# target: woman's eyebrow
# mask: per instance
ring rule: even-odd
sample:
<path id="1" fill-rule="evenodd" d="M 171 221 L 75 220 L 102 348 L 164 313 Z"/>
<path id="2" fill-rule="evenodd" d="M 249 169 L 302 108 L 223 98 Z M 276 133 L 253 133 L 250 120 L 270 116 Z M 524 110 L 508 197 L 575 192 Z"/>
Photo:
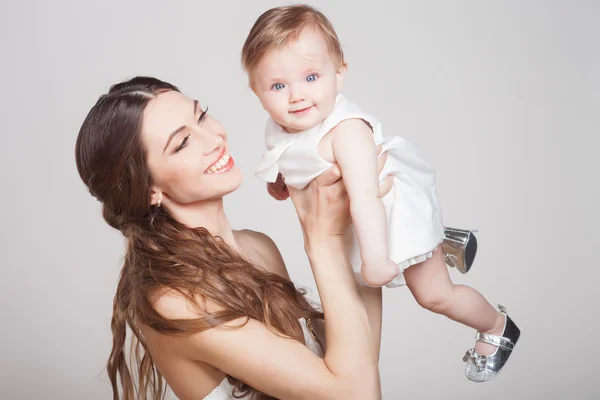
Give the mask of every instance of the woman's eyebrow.
<path id="1" fill-rule="evenodd" d="M 165 146 L 163 150 L 163 154 L 165 152 L 171 141 L 177 134 L 184 130 L 186 126 L 182 125 L 170 134 L 168 138 Z M 195 116 L 197 112 L 198 108 L 198 100 L 194 100 L 193 107 L 193 115 Z"/>

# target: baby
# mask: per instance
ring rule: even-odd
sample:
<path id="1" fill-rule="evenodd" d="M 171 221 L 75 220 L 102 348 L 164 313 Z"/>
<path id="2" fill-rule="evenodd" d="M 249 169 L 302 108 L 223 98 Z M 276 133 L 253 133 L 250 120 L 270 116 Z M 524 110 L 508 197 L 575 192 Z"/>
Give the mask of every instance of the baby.
<path id="1" fill-rule="evenodd" d="M 454 285 L 450 280 L 442 251 L 438 249 L 444 238 L 444 229 L 436 192 L 434 171 L 405 139 L 395 136 L 384 138 L 380 122 L 341 95 L 346 65 L 337 35 L 327 18 L 312 7 L 300 5 L 274 8 L 264 13 L 254 24 L 242 50 L 242 63 L 249 76 L 250 86 L 270 116 L 266 129 L 266 150 L 256 174 L 268 182 L 269 192 L 276 198 L 287 198 L 286 185 L 301 189 L 335 163 L 339 165 L 350 200 L 350 209 L 353 225 L 346 234 L 352 264 L 359 282 L 366 285 L 396 287 L 406 283 L 420 305 L 478 330 L 476 346 L 465 354 L 467 377 L 474 381 L 485 381 L 493 378 L 502 368 L 519 336 L 519 330 L 500 305 L 499 313 L 473 288 Z M 393 188 L 384 198 L 379 198 L 379 184 L 390 174 L 395 178 Z M 382 172 L 377 172 L 377 144 L 389 155 Z"/>

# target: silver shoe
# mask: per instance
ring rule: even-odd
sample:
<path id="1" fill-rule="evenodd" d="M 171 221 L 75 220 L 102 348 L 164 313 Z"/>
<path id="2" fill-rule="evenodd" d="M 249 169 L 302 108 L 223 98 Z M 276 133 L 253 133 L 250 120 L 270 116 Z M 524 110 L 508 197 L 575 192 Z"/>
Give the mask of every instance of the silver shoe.
<path id="1" fill-rule="evenodd" d="M 453 267 L 463 274 L 466 274 L 470 269 L 473 263 L 477 250 L 477 240 L 472 231 L 446 227 L 444 231 L 444 238 L 442 244 L 442 248 L 444 255 L 445 262 L 448 267 Z"/>
<path id="2" fill-rule="evenodd" d="M 505 324 L 501 336 L 490 335 L 477 332 L 476 339 L 498 347 L 492 355 L 480 355 L 473 349 L 468 350 L 462 360 L 467 363 L 465 369 L 465 375 L 470 381 L 477 382 L 483 382 L 488 381 L 494 378 L 500 373 L 511 354 L 520 336 L 520 330 L 507 314 L 506 310 L 503 306 L 499 305 L 499 310 L 505 317 Z"/>

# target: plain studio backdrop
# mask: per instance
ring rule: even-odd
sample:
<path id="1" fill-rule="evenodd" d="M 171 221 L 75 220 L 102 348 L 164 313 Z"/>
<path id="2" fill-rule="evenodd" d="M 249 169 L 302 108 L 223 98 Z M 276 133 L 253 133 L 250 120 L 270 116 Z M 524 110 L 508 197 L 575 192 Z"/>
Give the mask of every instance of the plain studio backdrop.
<path id="1" fill-rule="evenodd" d="M 478 288 L 492 303 L 505 305 L 524 333 L 506 370 L 492 382 L 475 385 L 464 378 L 462 356 L 472 346 L 475 331 L 419 308 L 406 288 L 384 290 L 384 321 L 381 368 L 384 399 L 466 399 L 599 398 L 598 359 L 598 213 L 598 156 L 600 69 L 600 1 L 311 1 L 331 19 L 340 37 L 349 65 L 344 94 L 383 121 L 384 135 L 399 134 L 412 141 L 437 171 L 438 190 L 446 226 L 479 229 L 480 248 L 473 270 L 465 277 L 451 270 L 453 280 Z M 285 1 L 2 1 L 0 8 L 0 120 L 2 124 L 1 168 L 2 248 L 0 355 L 0 399 L 109 399 L 112 395 L 104 367 L 112 344 L 110 325 L 112 302 L 124 251 L 124 238 L 101 219 L 100 204 L 88 194 L 75 169 L 74 143 L 85 114 L 110 85 L 136 75 L 152 75 L 173 83 L 205 105 L 228 130 L 232 154 L 246 177 L 240 189 L 226 198 L 226 210 L 234 227 L 265 231 L 278 244 L 294 281 L 316 299 L 316 290 L 302 246 L 302 235 L 291 201 L 275 202 L 253 172 L 263 149 L 263 128 L 267 116 L 249 88 L 240 64 L 240 51 L 248 31 L 260 13 Z"/>

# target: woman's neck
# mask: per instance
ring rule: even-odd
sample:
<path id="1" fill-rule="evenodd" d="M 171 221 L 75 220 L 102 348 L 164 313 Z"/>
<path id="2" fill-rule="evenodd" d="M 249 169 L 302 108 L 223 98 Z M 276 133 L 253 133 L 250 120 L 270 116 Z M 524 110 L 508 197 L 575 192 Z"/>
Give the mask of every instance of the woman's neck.
<path id="1" fill-rule="evenodd" d="M 193 205 L 191 204 L 170 211 L 173 217 L 180 222 L 190 227 L 201 227 L 206 229 L 214 236 L 219 236 L 230 246 L 234 249 L 239 250 L 238 245 L 236 241 L 232 230 L 224 211 L 222 198 L 214 200 L 206 200 Z"/>

